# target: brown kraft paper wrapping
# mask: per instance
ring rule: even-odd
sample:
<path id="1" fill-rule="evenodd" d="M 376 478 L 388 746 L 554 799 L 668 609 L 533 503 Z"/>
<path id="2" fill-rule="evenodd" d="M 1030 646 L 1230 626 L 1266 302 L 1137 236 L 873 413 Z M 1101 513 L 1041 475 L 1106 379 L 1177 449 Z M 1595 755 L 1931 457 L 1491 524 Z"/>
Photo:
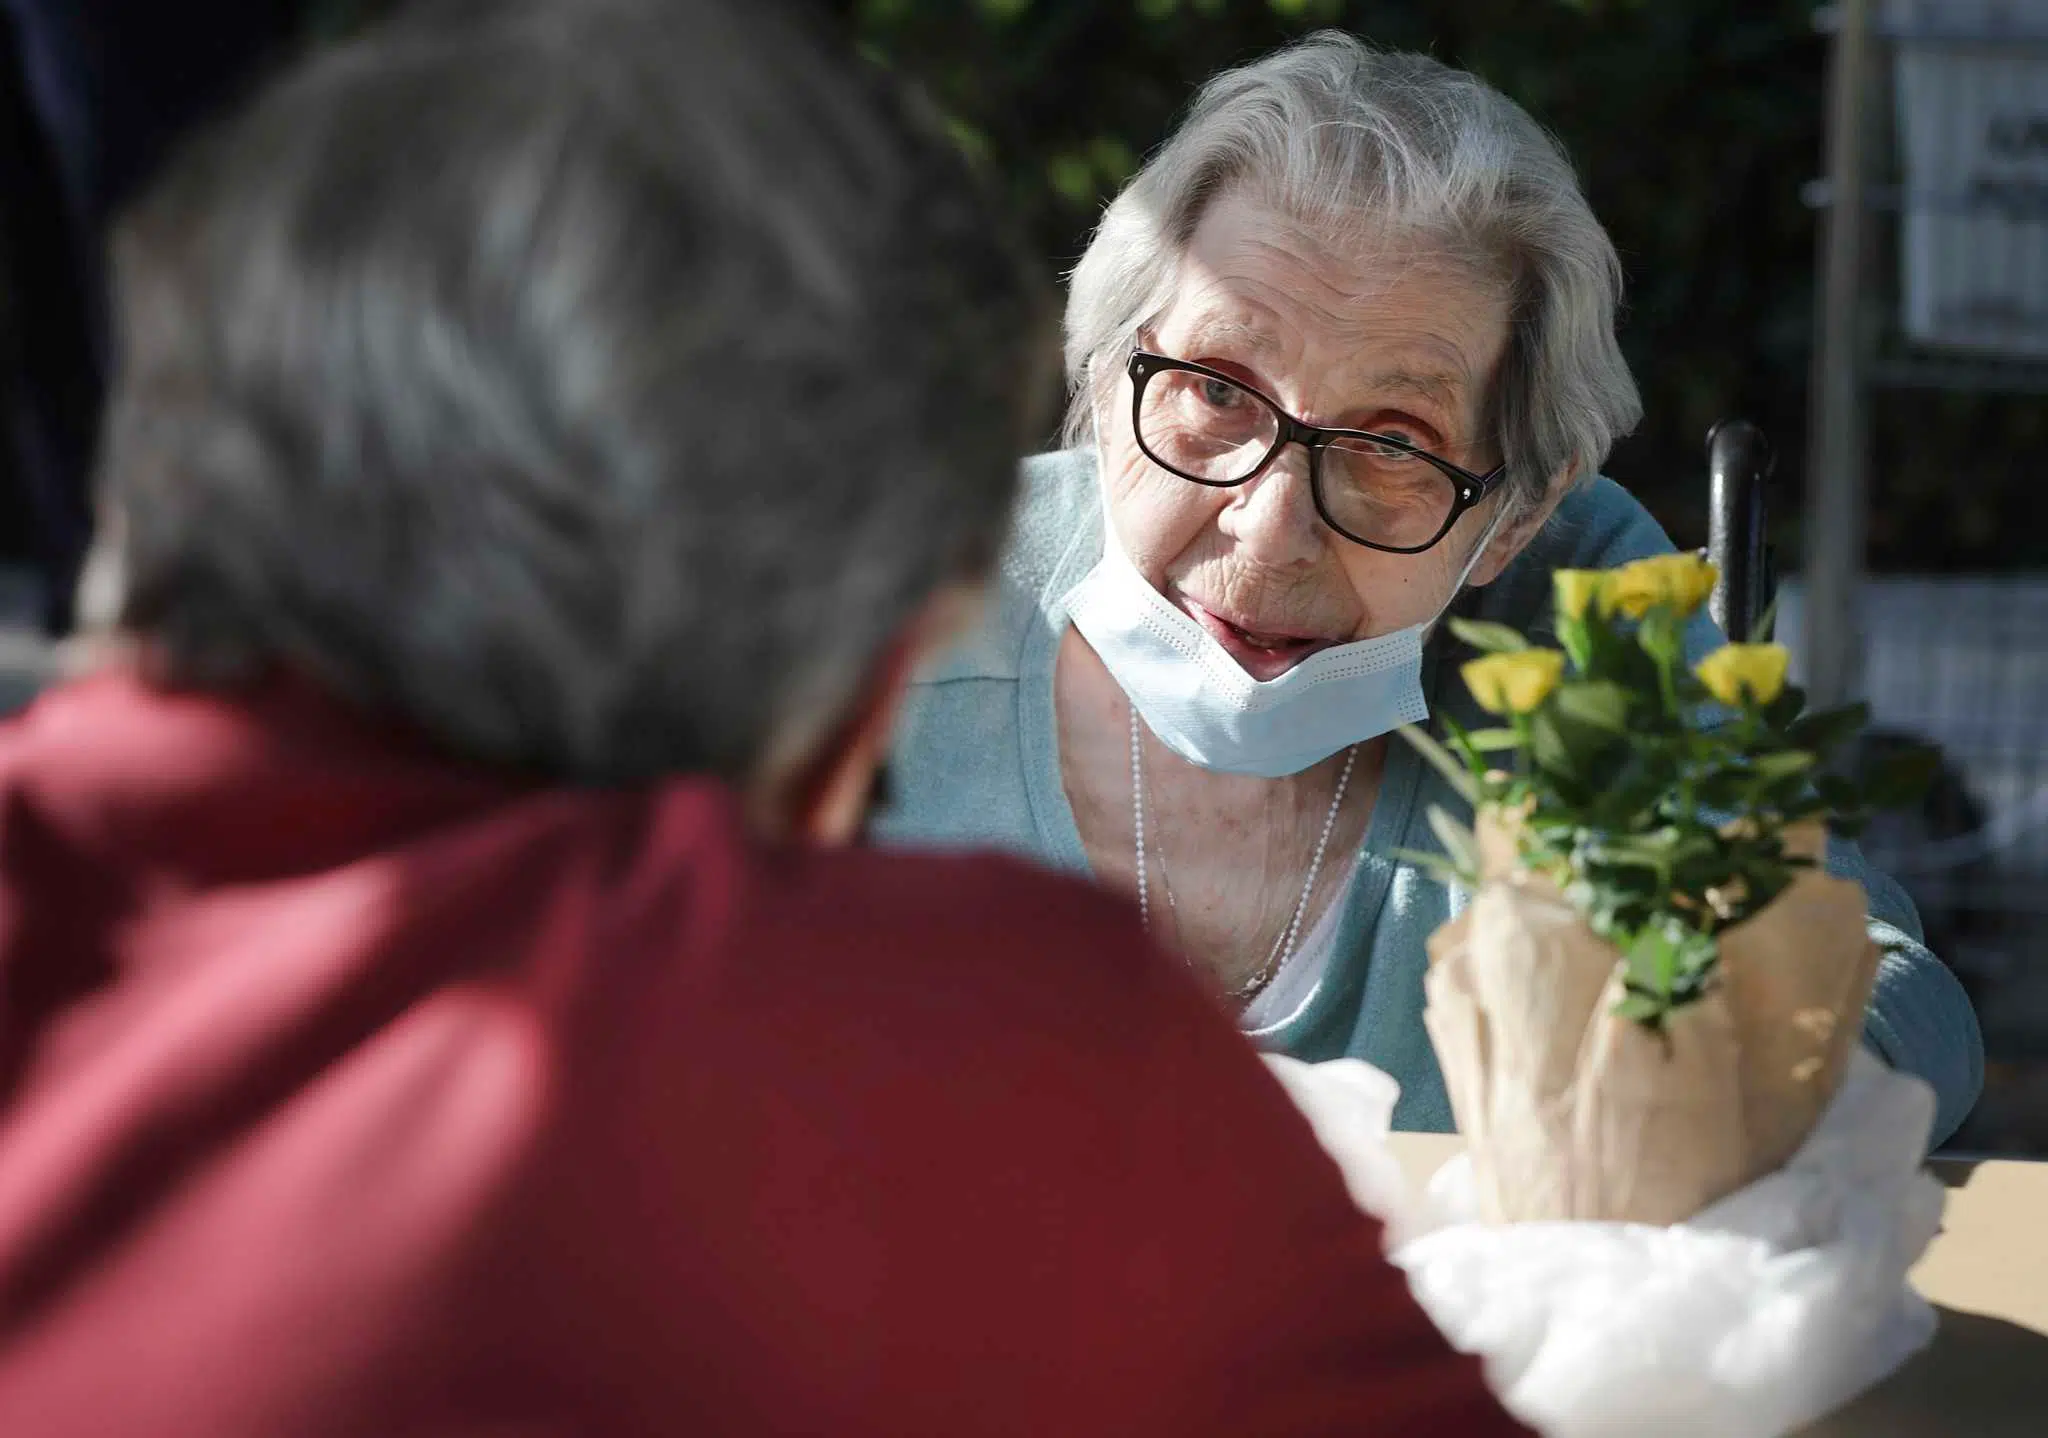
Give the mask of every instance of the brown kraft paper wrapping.
<path id="1" fill-rule="evenodd" d="M 1840 1081 L 1874 976 L 1878 952 L 1868 937 L 1861 886 L 1814 871 L 1804 872 L 1767 908 L 1723 932 L 1717 978 L 1706 997 L 1673 1013 L 1659 1031 L 1610 1013 L 1621 992 L 1617 949 L 1595 935 L 1547 878 L 1499 862 L 1513 847 L 1495 816 L 1481 815 L 1481 848 L 1487 871 L 1469 909 L 1431 936 L 1425 1019 L 1469 1153 L 1483 1216 L 1493 1221 L 1580 1219 L 1675 1223 L 1784 1163 L 1809 1133 Z M 1819 854 L 1825 836 L 1815 826 L 1787 837 L 1794 851 Z"/>

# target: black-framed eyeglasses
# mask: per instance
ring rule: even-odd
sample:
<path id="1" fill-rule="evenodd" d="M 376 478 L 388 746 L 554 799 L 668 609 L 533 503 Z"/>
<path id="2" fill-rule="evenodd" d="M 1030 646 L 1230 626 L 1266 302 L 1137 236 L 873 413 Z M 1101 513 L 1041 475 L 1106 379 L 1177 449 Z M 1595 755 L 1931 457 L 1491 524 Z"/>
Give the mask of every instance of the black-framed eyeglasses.
<path id="1" fill-rule="evenodd" d="M 1390 553 L 1417 554 L 1438 544 L 1463 514 L 1497 488 L 1505 472 L 1505 463 L 1481 476 L 1394 435 L 1309 425 L 1293 417 L 1268 396 L 1209 366 L 1135 349 L 1126 366 L 1133 383 L 1133 426 L 1141 452 L 1162 468 L 1193 483 L 1222 489 L 1246 484 L 1263 472 L 1288 443 L 1299 443 L 1308 451 L 1311 491 L 1318 514 L 1337 533 L 1358 544 Z"/>

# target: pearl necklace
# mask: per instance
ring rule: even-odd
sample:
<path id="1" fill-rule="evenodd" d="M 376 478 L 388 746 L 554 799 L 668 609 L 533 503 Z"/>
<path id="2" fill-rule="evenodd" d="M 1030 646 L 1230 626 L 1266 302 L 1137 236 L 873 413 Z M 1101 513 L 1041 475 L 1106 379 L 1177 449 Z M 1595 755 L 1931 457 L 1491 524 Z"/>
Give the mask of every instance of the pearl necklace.
<path id="1" fill-rule="evenodd" d="M 1345 751 L 1345 761 L 1319 836 L 1303 887 L 1291 918 L 1265 960 L 1246 982 L 1225 992 L 1227 998 L 1240 1002 L 1249 1000 L 1268 984 L 1294 951 L 1307 909 L 1355 763 L 1357 748 L 1355 744 Z M 1143 929 L 1150 933 L 1148 866 L 1140 718 L 1133 704 L 1129 708 L 1136 883 Z M 1161 862 L 1158 867 L 1170 908 L 1177 908 Z"/>

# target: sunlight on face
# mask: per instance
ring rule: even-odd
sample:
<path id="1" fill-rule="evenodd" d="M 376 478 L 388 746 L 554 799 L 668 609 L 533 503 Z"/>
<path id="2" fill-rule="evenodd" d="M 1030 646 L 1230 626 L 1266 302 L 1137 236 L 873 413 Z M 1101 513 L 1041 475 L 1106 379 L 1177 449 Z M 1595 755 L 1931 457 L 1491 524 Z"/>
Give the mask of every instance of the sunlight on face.
<path id="1" fill-rule="evenodd" d="M 1462 267 L 1377 243 L 1332 249 L 1257 200 L 1232 195 L 1215 202 L 1191 238 L 1173 300 L 1140 337 L 1140 347 L 1213 367 L 1262 392 L 1303 422 L 1386 433 L 1481 473 L 1498 461 L 1497 447 L 1478 420 L 1507 335 L 1507 298 Z M 1322 646 L 1376 636 L 1430 619 L 1443 604 L 1498 501 L 1490 500 L 1465 514 L 1437 546 L 1414 556 L 1378 552 L 1338 536 L 1318 517 L 1309 486 L 1307 453 L 1292 444 L 1255 480 L 1232 489 L 1190 483 L 1155 465 L 1137 448 L 1131 418 L 1131 382 L 1125 378 L 1098 426 L 1109 509 L 1126 552 L 1146 579 L 1216 636 L 1256 677 L 1271 678 Z M 1224 403 L 1229 387 L 1197 388 L 1177 403 Z"/>

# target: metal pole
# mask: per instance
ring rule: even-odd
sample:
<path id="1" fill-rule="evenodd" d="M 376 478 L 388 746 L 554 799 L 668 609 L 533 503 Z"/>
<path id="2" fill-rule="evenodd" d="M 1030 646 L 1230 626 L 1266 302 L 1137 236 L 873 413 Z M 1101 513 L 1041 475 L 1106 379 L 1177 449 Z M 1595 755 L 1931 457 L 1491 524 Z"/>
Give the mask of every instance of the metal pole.
<path id="1" fill-rule="evenodd" d="M 1865 112 L 1870 73 L 1868 0 L 1843 0 L 1833 8 L 1827 123 L 1828 199 L 1821 236 L 1821 300 L 1817 322 L 1803 564 L 1805 576 L 1804 655 L 1808 691 L 1815 706 L 1844 702 L 1861 686 L 1860 583 L 1865 558 L 1866 446 L 1859 371 L 1865 184 Z"/>

